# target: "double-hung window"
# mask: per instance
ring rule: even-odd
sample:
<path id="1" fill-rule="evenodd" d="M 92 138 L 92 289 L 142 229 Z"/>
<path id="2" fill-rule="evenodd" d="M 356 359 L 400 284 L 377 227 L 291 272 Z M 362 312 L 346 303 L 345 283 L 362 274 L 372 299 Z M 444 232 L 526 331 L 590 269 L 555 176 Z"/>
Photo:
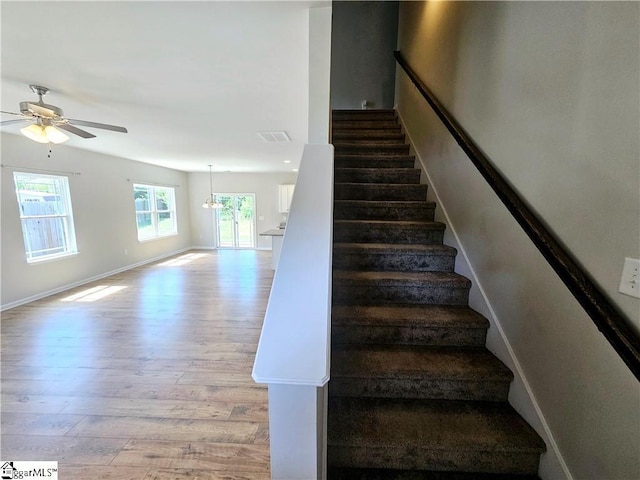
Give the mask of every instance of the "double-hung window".
<path id="1" fill-rule="evenodd" d="M 175 202 L 175 190 L 171 187 L 157 186 L 138 184 L 134 184 L 134 196 L 137 226 L 138 240 L 142 241 L 177 234 L 177 228 Z"/>
<path id="2" fill-rule="evenodd" d="M 77 253 L 77 249 L 68 180 L 66 176 L 59 176 L 29 173 L 14 172 L 14 177 L 27 262 L 35 262 Z"/>

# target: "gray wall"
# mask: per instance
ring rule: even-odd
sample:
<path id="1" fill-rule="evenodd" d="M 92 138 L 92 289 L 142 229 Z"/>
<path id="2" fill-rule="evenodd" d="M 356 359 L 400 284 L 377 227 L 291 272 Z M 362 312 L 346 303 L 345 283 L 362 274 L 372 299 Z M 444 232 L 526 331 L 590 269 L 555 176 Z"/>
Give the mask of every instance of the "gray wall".
<path id="1" fill-rule="evenodd" d="M 398 2 L 381 2 L 333 1 L 331 79 L 331 106 L 335 109 L 360 109 L 363 100 L 370 102 L 369 108 L 380 109 L 394 107 L 395 62 L 392 53 L 396 48 L 397 36 Z"/>
<path id="2" fill-rule="evenodd" d="M 639 326 L 640 301 L 617 292 L 624 257 L 640 257 L 640 172 L 639 25 L 640 3 L 630 2 L 402 2 L 400 9 L 399 46 L 410 64 L 498 167 L 573 253 L 622 311 Z M 640 476 L 640 408 L 640 390 L 634 377 L 528 239 L 402 73 L 398 74 L 397 97 L 400 114 L 440 201 L 439 217 L 448 216 L 450 237 L 454 231 L 476 281 L 471 295 L 475 308 L 485 302 L 492 323 L 487 344 L 520 376 L 509 398 L 547 439 L 548 454 L 542 457 L 541 478 L 630 479 Z M 523 391 L 534 400 L 529 406 Z"/>

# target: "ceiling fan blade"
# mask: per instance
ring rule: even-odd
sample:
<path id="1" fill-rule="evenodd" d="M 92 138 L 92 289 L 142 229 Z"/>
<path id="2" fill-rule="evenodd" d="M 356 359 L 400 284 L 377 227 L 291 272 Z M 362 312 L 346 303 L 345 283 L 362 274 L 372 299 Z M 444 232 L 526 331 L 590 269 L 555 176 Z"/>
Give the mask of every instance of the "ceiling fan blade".
<path id="1" fill-rule="evenodd" d="M 29 111 L 33 113 L 42 117 L 48 118 L 52 118 L 56 116 L 56 112 L 55 111 L 37 104 L 28 103 L 28 107 Z"/>
<path id="2" fill-rule="evenodd" d="M 62 123 L 54 125 L 58 128 L 79 136 L 83 138 L 95 138 L 96 136 L 86 131 L 80 129 L 74 126 L 67 123 Z"/>
<path id="3" fill-rule="evenodd" d="M 128 133 L 127 129 L 124 127 L 117 126 L 99 123 L 72 119 L 68 119 L 68 121 L 81 126 L 97 128 L 109 130 L 124 133 Z"/>
<path id="4" fill-rule="evenodd" d="M 26 118 L 21 118 L 23 119 L 9 120 L 0 122 L 0 126 L 2 126 L 20 123 L 31 120 L 32 119 Z"/>
<path id="5" fill-rule="evenodd" d="M 15 112 L 1 111 L 0 112 L 0 113 L 12 115 L 19 116 L 24 116 L 24 114 Z"/>

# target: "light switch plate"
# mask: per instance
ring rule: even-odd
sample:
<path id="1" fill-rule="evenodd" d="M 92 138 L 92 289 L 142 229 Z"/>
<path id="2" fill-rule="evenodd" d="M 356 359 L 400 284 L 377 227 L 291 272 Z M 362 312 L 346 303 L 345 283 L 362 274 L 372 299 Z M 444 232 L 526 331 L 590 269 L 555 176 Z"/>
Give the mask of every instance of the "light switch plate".
<path id="1" fill-rule="evenodd" d="M 640 259 L 625 258 L 625 262 L 619 287 L 619 292 L 636 298 L 640 298 Z"/>

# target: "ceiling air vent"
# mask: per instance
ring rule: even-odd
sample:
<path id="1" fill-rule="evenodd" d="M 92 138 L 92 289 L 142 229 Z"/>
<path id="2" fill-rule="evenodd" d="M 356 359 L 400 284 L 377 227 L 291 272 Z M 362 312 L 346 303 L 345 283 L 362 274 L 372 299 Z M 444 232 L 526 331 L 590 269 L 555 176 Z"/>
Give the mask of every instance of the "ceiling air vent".
<path id="1" fill-rule="evenodd" d="M 291 139 L 285 131 L 278 132 L 258 132 L 258 136 L 266 143 L 284 143 L 291 142 Z"/>

